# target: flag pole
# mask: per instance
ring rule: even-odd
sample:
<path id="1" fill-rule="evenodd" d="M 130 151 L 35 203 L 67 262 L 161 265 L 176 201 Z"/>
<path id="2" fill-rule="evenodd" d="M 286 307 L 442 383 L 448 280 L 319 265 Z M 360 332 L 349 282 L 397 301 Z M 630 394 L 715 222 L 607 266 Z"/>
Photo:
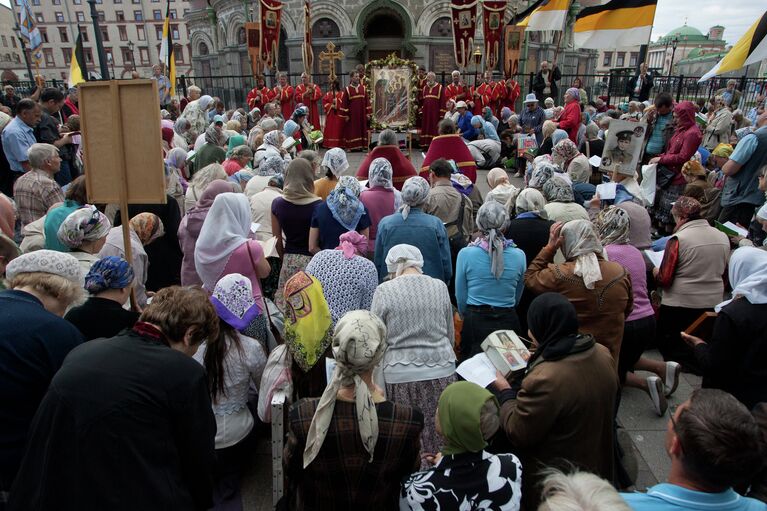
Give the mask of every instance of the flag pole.
<path id="1" fill-rule="evenodd" d="M 562 39 L 564 38 L 565 30 L 567 29 L 569 10 L 572 4 L 568 1 L 568 7 L 565 15 L 562 29 L 559 33 L 557 44 L 555 51 L 554 57 L 552 61 L 552 69 L 556 64 L 561 45 Z"/>

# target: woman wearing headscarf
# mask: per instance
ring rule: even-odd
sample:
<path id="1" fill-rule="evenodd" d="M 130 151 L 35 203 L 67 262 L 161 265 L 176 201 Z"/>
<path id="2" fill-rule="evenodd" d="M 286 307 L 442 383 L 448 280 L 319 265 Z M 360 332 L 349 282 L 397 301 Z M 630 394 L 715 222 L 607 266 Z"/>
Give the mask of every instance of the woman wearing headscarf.
<path id="1" fill-rule="evenodd" d="M 491 123 L 486 121 L 480 115 L 474 115 L 471 120 L 471 125 L 476 129 L 478 134 L 476 139 L 468 143 L 467 145 L 476 163 L 478 168 L 489 168 L 493 165 L 500 159 L 501 149 L 501 141 L 495 128 Z"/>
<path id="2" fill-rule="evenodd" d="M 250 388 L 258 390 L 268 355 L 263 344 L 254 337 L 253 327 L 257 317 L 263 317 L 264 312 L 254 298 L 250 278 L 238 273 L 232 273 L 222 277 L 216 284 L 210 299 L 217 313 L 219 333 L 217 338 L 202 343 L 193 358 L 205 368 L 212 407 L 217 426 L 215 439 L 216 461 L 214 476 L 216 485 L 213 493 L 214 509 L 230 507 L 242 509 L 240 486 L 242 473 L 250 462 L 255 438 L 254 417 L 248 406 Z"/>
<path id="3" fill-rule="evenodd" d="M 220 180 L 226 180 L 227 176 L 226 172 L 220 164 L 214 163 L 196 172 L 194 176 L 189 183 L 185 194 L 184 211 L 190 211 L 198 202 L 209 185 L 215 181 Z"/>
<path id="4" fill-rule="evenodd" d="M 539 498 L 537 486 L 541 479 L 538 467 L 551 466 L 564 461 L 608 480 L 613 480 L 614 458 L 614 411 L 618 385 L 614 363 L 608 351 L 580 328 L 576 307 L 560 293 L 545 293 L 533 300 L 528 313 L 529 334 L 535 350 L 523 374 L 514 376 L 511 384 L 501 375 L 496 379 L 495 388 L 500 391 L 501 425 L 526 469 L 522 493 L 524 509 L 536 509 Z"/>
<path id="5" fill-rule="evenodd" d="M 494 201 L 506 207 L 508 211 L 513 204 L 519 191 L 519 189 L 510 183 L 508 173 L 503 169 L 496 167 L 489 171 L 486 178 L 490 189 L 485 198 L 485 202 Z"/>
<path id="6" fill-rule="evenodd" d="M 625 319 L 633 309 L 633 296 L 630 276 L 620 264 L 608 261 L 603 256 L 603 248 L 590 221 L 586 220 L 574 220 L 563 225 L 560 221 L 552 225 L 548 242 L 529 266 L 525 276 L 525 286 L 535 294 L 550 292 L 562 293 L 576 308 L 581 332 L 593 334 L 597 342 L 607 347 L 617 364 L 619 357 Z M 559 264 L 553 264 L 554 255 L 560 247 L 567 262 Z"/>
<path id="7" fill-rule="evenodd" d="M 148 276 L 149 260 L 145 247 L 165 235 L 163 223 L 157 215 L 150 213 L 141 213 L 129 219 L 130 233 L 130 247 L 132 259 L 130 263 L 135 276 L 135 294 L 138 307 L 142 308 L 146 306 L 148 297 L 146 285 Z M 117 225 L 110 230 L 104 245 L 98 254 L 100 258 L 111 256 L 126 258 L 126 253 L 123 236 L 122 227 Z"/>
<path id="8" fill-rule="evenodd" d="M 587 157 L 579 152 L 575 143 L 568 139 L 564 139 L 556 144 L 552 150 L 552 161 L 561 168 L 563 172 L 569 175 L 573 183 L 588 183 L 591 176 L 591 166 Z"/>
<path id="9" fill-rule="evenodd" d="M 493 111 L 490 106 L 485 106 L 482 110 L 482 119 L 486 122 L 490 123 L 497 131 L 499 126 L 499 122 L 498 118 L 493 115 Z"/>
<path id="10" fill-rule="evenodd" d="M 567 179 L 567 175 L 559 174 L 554 174 L 543 186 L 543 194 L 546 199 L 547 203 L 544 207 L 549 220 L 556 222 L 561 222 L 566 223 L 576 219 L 589 220 L 589 215 L 585 208 L 579 204 L 575 202 L 574 194 L 572 186 Z"/>
<path id="11" fill-rule="evenodd" d="M 585 140 L 579 145 L 579 151 L 586 155 L 587 159 L 593 156 L 601 156 L 604 149 L 604 140 L 599 137 L 599 127 L 595 122 L 591 122 L 586 125 L 584 135 Z M 593 169 L 598 170 L 598 167 L 592 167 Z"/>
<path id="12" fill-rule="evenodd" d="M 314 210 L 309 235 L 309 249 L 311 253 L 315 254 L 322 250 L 329 250 L 338 246 L 340 234 L 350 231 L 356 231 L 367 238 L 371 221 L 363 203 L 358 199 L 362 189 L 359 182 L 354 176 L 342 176 L 335 188 L 328 196 L 326 200 L 318 205 Z"/>
<path id="13" fill-rule="evenodd" d="M 302 151 L 305 146 L 303 145 L 302 140 L 301 128 L 296 122 L 290 119 L 285 122 L 283 129 L 283 135 L 285 140 L 291 138 L 295 141 L 295 145 L 288 149 L 288 153 L 294 156 Z"/>
<path id="14" fill-rule="evenodd" d="M 368 180 L 368 187 L 362 190 L 360 198 L 370 218 L 369 239 L 369 250 L 372 255 L 374 249 L 378 225 L 383 218 L 396 212 L 402 204 L 401 192 L 394 187 L 393 180 L 393 168 L 390 162 L 384 158 L 375 158 L 369 167 Z"/>
<path id="15" fill-rule="evenodd" d="M 69 310 L 64 318 L 77 327 L 86 340 L 101 338 L 111 338 L 124 329 L 133 327 L 139 317 L 139 313 L 124 308 L 129 299 L 135 275 L 130 265 L 125 259 L 114 256 L 109 256 L 97 260 L 91 267 L 85 276 L 85 290 L 91 295 L 85 303 Z"/>
<path id="16" fill-rule="evenodd" d="M 579 129 L 581 125 L 581 118 L 580 95 L 579 89 L 572 87 L 565 92 L 564 99 L 565 105 L 564 110 L 560 116 L 557 125 L 558 129 L 566 131 L 570 140 L 577 146 L 578 141 L 577 138 Z"/>
<path id="17" fill-rule="evenodd" d="M 480 345 L 488 335 L 497 330 L 513 330 L 520 334 L 524 333 L 521 329 L 515 308 L 519 303 L 524 287 L 523 277 L 527 266 L 524 253 L 514 245 L 513 241 L 505 239 L 503 232 L 510 218 L 504 207 L 495 202 L 487 202 L 480 207 L 476 220 L 476 225 L 480 233 L 479 237 L 458 253 L 456 266 L 455 293 L 458 310 L 463 318 L 463 327 L 461 331 L 461 361 L 469 358 L 481 351 Z"/>
<path id="18" fill-rule="evenodd" d="M 423 414 L 416 409 L 387 400 L 383 391 L 372 382 L 373 369 L 381 360 L 386 349 L 386 325 L 369 311 L 353 311 L 346 314 L 337 324 L 332 340 L 332 350 L 337 364 L 331 380 L 319 399 L 302 400 L 292 406 L 288 425 L 289 431 L 284 460 L 287 481 L 286 494 L 290 509 L 397 509 L 401 482 L 418 464 L 418 437 L 423 427 Z M 370 484 L 357 484 L 366 480 Z"/>
<path id="19" fill-rule="evenodd" d="M 222 147 L 226 142 L 226 136 L 218 129 L 214 126 L 209 126 L 204 133 L 204 143 L 195 153 L 193 159 L 194 165 L 194 169 L 191 174 L 193 176 L 200 169 L 202 169 L 213 163 L 223 163 L 226 159 L 226 152 Z"/>
<path id="20" fill-rule="evenodd" d="M 277 238 L 276 251 L 282 259 L 282 267 L 280 273 L 278 288 L 275 294 L 275 303 L 281 310 L 285 311 L 285 305 L 283 291 L 284 285 L 295 273 L 304 269 L 311 259 L 312 255 L 309 249 L 309 234 L 314 210 L 321 204 L 321 200 L 314 192 L 312 167 L 310 162 L 302 158 L 291 161 L 286 171 L 282 197 L 278 197 L 273 200 L 271 208 L 271 218 L 272 234 Z"/>
<path id="21" fill-rule="evenodd" d="M 205 219 L 194 249 L 195 268 L 205 290 L 211 292 L 222 277 L 237 272 L 251 281 L 252 297 L 262 311 L 266 310 L 261 291 L 260 279 L 268 276 L 271 269 L 263 254 L 263 250 L 258 241 L 249 239 L 251 223 L 250 209 L 247 198 L 242 193 L 222 193 L 215 198 Z M 264 314 L 252 319 L 253 323 L 248 329 L 248 335 L 267 345 L 267 322 Z"/>
<path id="22" fill-rule="evenodd" d="M 697 337 L 682 332 L 682 339 L 693 349 L 695 357 L 702 370 L 704 388 L 718 388 L 732 394 L 749 409 L 761 402 L 767 402 L 767 359 L 766 355 L 767 309 L 767 251 L 752 247 L 743 247 L 733 251 L 729 266 L 729 280 L 732 287 L 732 298 L 719 303 L 715 308 L 718 315 L 715 321 L 711 337 L 707 342 Z"/>
<path id="23" fill-rule="evenodd" d="M 270 179 L 276 175 L 282 176 L 287 165 L 284 159 L 278 155 L 270 154 L 261 160 L 260 165 L 253 170 L 255 175 L 249 179 L 244 189 L 244 193 L 249 198 L 265 189 L 269 185 Z"/>
<path id="24" fill-rule="evenodd" d="M 318 279 L 322 287 L 323 293 L 328 304 L 334 325 L 346 313 L 353 310 L 369 310 L 371 306 L 373 295 L 378 285 L 378 276 L 374 263 L 366 258 L 368 243 L 367 237 L 354 231 L 349 231 L 342 234 L 339 239 L 339 245 L 334 249 L 323 250 L 314 255 L 306 268 L 306 272 Z"/>
<path id="25" fill-rule="evenodd" d="M 691 159 L 700 145 L 702 136 L 695 120 L 696 110 L 695 105 L 689 101 L 683 101 L 674 106 L 673 117 L 675 121 L 675 132 L 669 141 L 665 152 L 649 160 L 649 164 L 655 164 L 668 170 L 672 175 L 667 185 L 661 186 L 661 190 L 656 199 L 654 214 L 655 219 L 661 229 L 667 233 L 672 233 L 674 226 L 674 221 L 671 211 L 672 206 L 684 189 L 685 185 L 685 179 L 681 172 L 682 165 Z"/>
<path id="26" fill-rule="evenodd" d="M 181 270 L 181 282 L 182 286 L 203 285 L 195 268 L 194 257 L 195 247 L 205 220 L 216 197 L 221 194 L 235 191 L 232 184 L 224 180 L 214 180 L 205 190 L 197 202 L 181 220 L 177 233 L 183 256 Z"/>
<path id="27" fill-rule="evenodd" d="M 389 273 L 386 263 L 387 255 L 392 247 L 401 244 L 416 246 L 424 258 L 423 272 L 427 275 L 441 280 L 446 283 L 450 281 L 452 274 L 451 252 L 446 229 L 442 221 L 437 217 L 424 212 L 422 208 L 426 203 L 430 188 L 429 183 L 419 175 L 408 179 L 403 186 L 401 211 L 383 218 L 379 223 L 376 237 L 374 261 L 378 270 L 379 279 L 381 283 Z"/>
<path id="28" fill-rule="evenodd" d="M 209 124 L 208 115 L 207 111 L 213 104 L 213 97 L 205 95 L 196 100 L 189 102 L 177 122 L 183 120 L 188 121 L 190 125 L 189 130 L 192 140 L 205 131 Z"/>
<path id="29" fill-rule="evenodd" d="M 713 103 L 713 108 L 707 113 L 707 124 L 703 135 L 702 146 L 711 151 L 721 143 L 729 143 L 729 139 L 733 124 L 733 113 L 726 105 L 723 96 L 715 96 Z"/>
<path id="30" fill-rule="evenodd" d="M 553 142 L 552 137 L 557 129 L 555 121 L 547 120 L 542 123 L 541 134 L 542 138 L 537 153 L 538 156 L 546 155 L 550 155 L 553 148 Z"/>
<path id="31" fill-rule="evenodd" d="M 191 124 L 189 120 L 185 118 L 178 118 L 173 125 L 174 136 L 173 134 L 173 144 L 174 148 L 180 148 L 188 151 L 194 140 L 191 129 Z"/>
<path id="32" fill-rule="evenodd" d="M 657 286 L 663 290 L 658 320 L 658 333 L 659 349 L 665 360 L 680 362 L 684 370 L 699 373 L 699 368 L 691 350 L 680 339 L 679 332 L 684 331 L 705 312 L 710 312 L 720 302 L 724 292 L 724 278 L 730 254 L 729 238 L 724 233 L 713 227 L 700 217 L 700 203 L 691 197 L 679 196 L 670 212 L 676 223 L 675 233 L 667 241 L 661 265 L 652 270 Z"/>
<path id="33" fill-rule="evenodd" d="M 527 185 L 528 187 L 542 191 L 545 184 L 551 177 L 560 172 L 559 166 L 554 163 L 549 155 L 541 155 L 534 158 L 532 166 L 532 170 Z"/>
<path id="34" fill-rule="evenodd" d="M 423 273 L 424 260 L 418 248 L 411 245 L 400 244 L 391 248 L 386 255 L 386 266 L 391 279 L 379 285 L 374 294 L 371 311 L 387 325 L 388 347 L 382 362 L 387 397 L 393 401 L 417 408 L 424 414 L 425 426 L 421 436 L 421 453 L 433 456 L 438 452 L 441 442 L 434 428 L 434 420 L 437 402 L 441 393 L 455 378 L 455 367 L 453 311 L 446 283 Z M 426 460 L 422 458 L 422 468 L 428 467 Z"/>
<path id="35" fill-rule="evenodd" d="M 666 396 L 674 392 L 678 383 L 680 368 L 679 364 L 672 362 L 665 363 L 642 357 L 648 341 L 655 338 L 656 330 L 655 314 L 650 301 L 647 285 L 647 269 L 642 253 L 629 243 L 630 227 L 630 218 L 626 211 L 615 206 L 610 206 L 600 212 L 595 221 L 599 236 L 610 261 L 620 264 L 630 274 L 633 297 L 633 308 L 630 314 L 626 317 L 618 362 L 618 375 L 622 385 L 641 389 L 648 394 L 658 415 L 663 416 L 667 408 Z M 636 369 L 653 373 L 652 375 L 642 378 L 634 374 Z"/>
<path id="36" fill-rule="evenodd" d="M 246 145 L 242 144 L 235 147 L 236 148 L 231 149 L 226 160 L 222 164 L 222 165 L 230 178 L 249 166 L 252 160 L 253 154 L 251 149 Z"/>
<path id="37" fill-rule="evenodd" d="M 424 511 L 433 509 L 456 510 L 471 502 L 474 508 L 514 511 L 520 510 L 522 470 L 521 463 L 514 454 L 491 454 L 485 450 L 489 441 L 500 427 L 499 405 L 492 393 L 472 382 L 460 381 L 449 385 L 439 398 L 435 427 L 445 440 L 434 462 L 434 466 L 411 475 L 403 484 L 399 509 L 415 511 Z"/>
<path id="38" fill-rule="evenodd" d="M 166 179 L 166 193 L 174 198 L 178 202 L 180 211 L 185 212 L 185 194 L 187 186 L 186 163 L 188 154 L 185 149 L 179 147 L 175 147 L 167 153 L 165 160 L 167 176 Z"/>
<path id="39" fill-rule="evenodd" d="M 315 194 L 323 200 L 325 200 L 329 194 L 335 187 L 338 182 L 338 178 L 349 168 L 347 157 L 343 149 L 336 147 L 328 150 L 324 156 L 321 165 L 321 169 L 326 173 L 323 177 L 314 181 L 314 186 Z"/>
<path id="40" fill-rule="evenodd" d="M 99 259 L 98 254 L 106 241 L 107 236 L 112 226 L 108 218 L 94 206 L 86 205 L 68 215 L 59 228 L 57 235 L 59 242 L 68 248 L 70 252 L 80 263 L 84 274 L 88 272 L 93 264 Z"/>
<path id="41" fill-rule="evenodd" d="M 682 165 L 682 173 L 687 184 L 682 194 L 694 198 L 701 204 L 701 209 L 700 216 L 708 221 L 712 225 L 719 216 L 721 209 L 721 191 L 709 182 L 706 169 L 697 161 L 692 160 Z"/>

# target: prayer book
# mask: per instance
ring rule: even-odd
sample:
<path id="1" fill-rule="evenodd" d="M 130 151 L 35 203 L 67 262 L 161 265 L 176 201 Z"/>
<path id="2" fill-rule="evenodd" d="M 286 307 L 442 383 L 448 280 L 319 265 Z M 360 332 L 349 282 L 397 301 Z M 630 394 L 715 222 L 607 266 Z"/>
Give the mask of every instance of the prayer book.
<path id="1" fill-rule="evenodd" d="M 282 148 L 289 150 L 298 145 L 299 141 L 292 137 L 287 137 L 283 143 L 282 144 Z"/>
<path id="2" fill-rule="evenodd" d="M 530 357 L 530 352 L 527 347 L 514 331 L 510 330 L 500 330 L 492 333 L 482 342 L 481 347 L 496 369 L 508 379 L 513 373 L 526 369 L 528 361 Z"/>
<path id="3" fill-rule="evenodd" d="M 654 267 L 659 268 L 663 260 L 664 255 L 665 251 L 661 251 L 657 252 L 647 249 L 649 250 L 644 250 L 644 254 L 652 263 Z"/>
<path id="4" fill-rule="evenodd" d="M 598 155 L 594 155 L 589 158 L 589 163 L 594 167 L 600 167 L 601 165 L 602 158 Z"/>
<path id="5" fill-rule="evenodd" d="M 728 221 L 723 224 L 715 220 L 715 227 L 729 236 L 740 236 L 744 238 L 748 236 L 748 230 L 743 228 Z"/>
<path id="6" fill-rule="evenodd" d="M 496 368 L 485 353 L 482 352 L 462 362 L 456 369 L 456 373 L 466 380 L 476 384 L 482 387 L 486 387 L 496 379 Z"/>
<path id="7" fill-rule="evenodd" d="M 600 184 L 596 186 L 596 192 L 601 200 L 611 200 L 616 198 L 617 187 L 617 183 L 613 182 L 606 183 Z"/>

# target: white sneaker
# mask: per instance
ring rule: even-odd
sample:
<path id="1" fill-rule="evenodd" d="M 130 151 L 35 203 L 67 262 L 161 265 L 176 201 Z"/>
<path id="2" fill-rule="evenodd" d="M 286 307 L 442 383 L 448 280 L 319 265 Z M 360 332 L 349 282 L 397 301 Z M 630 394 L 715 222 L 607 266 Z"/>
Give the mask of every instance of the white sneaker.
<path id="1" fill-rule="evenodd" d="M 664 385 L 666 390 L 664 395 L 667 397 L 671 396 L 677 388 L 679 380 L 681 369 L 681 365 L 676 362 L 671 361 L 665 363 L 666 367 Z"/>
<path id="2" fill-rule="evenodd" d="M 661 417 L 665 414 L 668 407 L 668 404 L 665 396 L 663 392 L 663 384 L 658 376 L 648 376 L 646 380 L 648 387 L 648 391 L 656 413 Z"/>

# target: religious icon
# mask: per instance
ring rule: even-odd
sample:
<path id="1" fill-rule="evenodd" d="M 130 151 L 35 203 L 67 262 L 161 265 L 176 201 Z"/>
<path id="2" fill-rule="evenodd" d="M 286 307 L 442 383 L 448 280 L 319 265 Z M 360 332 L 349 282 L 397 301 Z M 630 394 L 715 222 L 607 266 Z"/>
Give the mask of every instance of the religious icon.
<path id="1" fill-rule="evenodd" d="M 493 30 L 497 30 L 500 26 L 501 23 L 500 18 L 500 14 L 496 12 L 493 12 L 489 13 L 488 21 L 488 25 L 489 29 Z"/>
<path id="2" fill-rule="evenodd" d="M 372 86 L 371 97 L 373 119 L 378 123 L 393 128 L 406 128 L 409 124 L 412 92 L 411 81 L 414 73 L 410 66 L 404 66 L 371 67 L 370 72 L 370 82 Z"/>
<path id="3" fill-rule="evenodd" d="M 269 28 L 273 29 L 277 27 L 277 15 L 275 12 L 271 11 L 267 11 L 266 14 L 265 19 L 266 27 Z"/>
<path id="4" fill-rule="evenodd" d="M 471 20 L 471 16 L 470 12 L 466 11 L 459 13 L 459 28 L 462 29 L 472 28 Z"/>

